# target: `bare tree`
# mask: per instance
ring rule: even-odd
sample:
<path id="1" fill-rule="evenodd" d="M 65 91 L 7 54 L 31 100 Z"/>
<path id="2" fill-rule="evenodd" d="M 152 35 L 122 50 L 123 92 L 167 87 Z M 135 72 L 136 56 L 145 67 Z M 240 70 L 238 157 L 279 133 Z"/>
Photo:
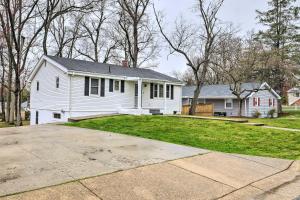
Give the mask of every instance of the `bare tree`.
<path id="1" fill-rule="evenodd" d="M 51 25 L 55 19 L 67 13 L 78 12 L 88 12 L 92 10 L 90 9 L 93 9 L 95 2 L 102 1 L 100 0 L 96 0 L 76 1 L 77 0 L 71 1 L 66 1 L 62 3 L 62 1 L 60 0 L 45 0 L 44 4 L 39 5 L 38 8 L 39 15 L 42 17 L 43 25 L 43 49 L 44 54 L 47 55 L 48 53 L 48 45 L 47 47 L 49 34 L 51 27 Z"/>
<path id="2" fill-rule="evenodd" d="M 119 45 L 119 40 L 115 37 L 115 33 L 112 31 L 113 27 L 112 26 L 114 18 L 116 17 L 114 12 L 111 8 L 111 3 L 107 0 L 103 0 L 98 2 L 93 11 L 85 15 L 81 23 L 83 35 L 84 37 L 78 43 L 76 49 L 79 54 L 87 58 L 92 61 L 97 62 L 101 62 L 106 63 L 117 56 L 116 51 Z"/>
<path id="3" fill-rule="evenodd" d="M 120 8 L 118 12 L 119 18 L 119 26 L 123 33 L 124 38 L 122 44 L 125 51 L 125 59 L 129 60 L 129 65 L 135 68 L 139 67 L 149 60 L 155 59 L 158 53 L 159 47 L 156 38 L 156 32 L 150 20 L 147 10 L 150 5 L 150 0 L 116 0 Z"/>
<path id="4" fill-rule="evenodd" d="M 260 91 L 260 84 L 243 84 L 249 82 L 257 82 L 258 80 L 255 74 L 256 69 L 259 65 L 260 53 L 259 53 L 262 47 L 260 43 L 254 41 L 252 37 L 245 40 L 236 36 L 231 32 L 220 35 L 215 52 L 213 58 L 214 59 L 213 63 L 216 74 L 217 73 L 224 77 L 224 82 L 230 84 L 230 89 L 233 95 L 237 98 L 239 105 L 238 115 L 241 116 L 242 114 L 242 102 L 247 98 L 254 92 Z"/>
<path id="5" fill-rule="evenodd" d="M 194 96 L 190 110 L 190 114 L 195 114 L 195 110 L 197 103 L 198 98 L 206 76 L 211 60 L 211 56 L 214 50 L 216 38 L 221 30 L 217 25 L 218 20 L 217 15 L 222 5 L 224 0 L 217 0 L 208 2 L 205 0 L 197 0 L 197 9 L 200 13 L 200 17 L 201 23 L 200 27 L 194 24 L 188 24 L 186 21 L 182 20 L 176 23 L 176 27 L 174 32 L 170 38 L 164 31 L 162 27 L 162 22 L 154 8 L 156 19 L 158 25 L 161 33 L 169 45 L 172 53 L 178 53 L 183 56 L 187 60 L 187 65 L 193 70 L 194 77 L 196 84 L 196 88 L 194 92 Z"/>

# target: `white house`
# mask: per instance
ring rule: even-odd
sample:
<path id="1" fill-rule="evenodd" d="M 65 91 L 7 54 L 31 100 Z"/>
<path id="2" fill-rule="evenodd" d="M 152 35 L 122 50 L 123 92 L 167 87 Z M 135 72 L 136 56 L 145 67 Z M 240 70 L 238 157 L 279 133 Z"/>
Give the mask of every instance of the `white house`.
<path id="1" fill-rule="evenodd" d="M 300 87 L 295 87 L 287 91 L 288 97 L 288 102 L 289 106 L 300 106 Z"/>
<path id="2" fill-rule="evenodd" d="M 275 113 L 274 116 L 277 117 L 278 104 L 278 100 L 282 98 L 266 83 L 261 84 L 257 83 L 243 83 L 241 86 L 241 91 L 250 91 L 243 93 L 242 98 L 242 116 L 247 117 L 252 117 L 257 110 L 261 115 L 261 117 L 268 117 L 268 111 L 275 109 Z M 198 103 L 213 104 L 214 111 L 212 112 L 216 115 L 231 116 L 238 116 L 239 107 L 239 103 L 236 96 L 232 94 L 232 92 L 230 89 L 230 85 L 206 85 L 201 88 L 200 95 L 198 99 Z M 183 105 L 187 105 L 191 104 L 193 97 L 195 86 L 184 86 L 183 89 Z"/>
<path id="3" fill-rule="evenodd" d="M 180 113 L 182 105 L 181 99 L 182 91 L 182 84 L 179 80 L 149 69 L 131 68 L 125 66 L 121 66 L 91 62 L 87 61 L 49 56 L 43 56 L 38 63 L 30 76 L 29 80 L 31 84 L 30 95 L 31 124 L 40 124 L 58 122 L 65 122 L 72 117 L 77 117 L 104 114 L 149 114 L 158 113 L 167 114 Z"/>

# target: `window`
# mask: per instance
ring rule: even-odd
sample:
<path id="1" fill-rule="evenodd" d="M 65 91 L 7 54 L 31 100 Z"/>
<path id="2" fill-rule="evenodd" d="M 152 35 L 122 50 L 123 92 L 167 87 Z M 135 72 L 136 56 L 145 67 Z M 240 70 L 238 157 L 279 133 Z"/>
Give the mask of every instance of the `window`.
<path id="1" fill-rule="evenodd" d="M 39 90 L 39 81 L 36 82 L 36 88 L 38 92 Z"/>
<path id="2" fill-rule="evenodd" d="M 120 82 L 116 80 L 115 83 L 115 90 L 118 91 L 119 91 L 119 86 Z"/>
<path id="3" fill-rule="evenodd" d="M 300 93 L 298 92 L 296 92 L 295 95 L 295 97 L 300 97 Z"/>
<path id="4" fill-rule="evenodd" d="M 233 107 L 233 100 L 231 99 L 225 99 L 225 109 L 232 109 Z"/>
<path id="5" fill-rule="evenodd" d="M 154 97 L 158 97 L 158 84 L 155 84 L 154 87 Z"/>
<path id="6" fill-rule="evenodd" d="M 253 107 L 260 106 L 260 102 L 261 104 L 260 99 L 261 98 L 257 97 L 259 98 L 255 97 L 253 99 Z"/>
<path id="7" fill-rule="evenodd" d="M 166 88 L 166 98 L 170 98 L 170 85 L 167 85 Z"/>
<path id="8" fill-rule="evenodd" d="M 59 113 L 53 113 L 53 118 L 57 119 L 61 119 L 61 114 Z"/>
<path id="9" fill-rule="evenodd" d="M 159 88 L 159 97 L 162 98 L 164 97 L 164 85 L 161 85 L 160 83 Z"/>
<path id="10" fill-rule="evenodd" d="M 56 77 L 56 88 L 59 88 L 59 77 Z"/>
<path id="11" fill-rule="evenodd" d="M 93 95 L 99 95 L 99 79 L 95 79 L 91 78 L 91 87 L 90 94 Z"/>

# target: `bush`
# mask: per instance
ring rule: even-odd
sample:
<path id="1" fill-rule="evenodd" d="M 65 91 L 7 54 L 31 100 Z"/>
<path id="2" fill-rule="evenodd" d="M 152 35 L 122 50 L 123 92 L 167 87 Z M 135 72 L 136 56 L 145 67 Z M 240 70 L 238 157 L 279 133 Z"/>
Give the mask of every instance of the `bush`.
<path id="1" fill-rule="evenodd" d="M 274 118 L 274 116 L 276 112 L 276 110 L 274 109 L 272 109 L 268 111 L 268 115 L 270 118 Z"/>
<path id="2" fill-rule="evenodd" d="M 254 118 L 259 118 L 261 115 L 261 113 L 257 110 L 256 109 L 252 115 Z"/>

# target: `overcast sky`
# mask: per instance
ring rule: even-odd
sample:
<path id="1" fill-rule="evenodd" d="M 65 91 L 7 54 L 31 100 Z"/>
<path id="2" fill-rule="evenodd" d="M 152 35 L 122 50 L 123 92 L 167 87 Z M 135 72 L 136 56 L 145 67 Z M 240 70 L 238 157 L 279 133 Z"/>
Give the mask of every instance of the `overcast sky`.
<path id="1" fill-rule="evenodd" d="M 261 27 L 257 22 L 255 10 L 267 10 L 267 0 L 225 0 L 224 4 L 220 11 L 219 18 L 223 21 L 228 22 L 232 22 L 234 26 L 239 28 L 240 34 L 245 35 L 252 30 L 257 30 Z M 183 15 L 182 16 L 192 20 L 193 16 L 195 16 L 195 13 L 192 13 L 192 9 L 196 2 L 196 0 L 155 0 L 155 5 L 156 9 L 162 11 L 165 17 L 164 22 L 169 25 L 174 24 L 174 20 L 179 16 Z M 157 70 L 163 73 L 170 74 L 173 70 L 180 71 L 184 71 L 186 68 L 186 63 L 184 59 L 178 54 L 174 55 L 168 57 L 168 49 L 163 49 L 160 56 L 159 62 L 159 66 Z M 165 27 L 168 31 L 172 31 L 172 26 Z"/>

